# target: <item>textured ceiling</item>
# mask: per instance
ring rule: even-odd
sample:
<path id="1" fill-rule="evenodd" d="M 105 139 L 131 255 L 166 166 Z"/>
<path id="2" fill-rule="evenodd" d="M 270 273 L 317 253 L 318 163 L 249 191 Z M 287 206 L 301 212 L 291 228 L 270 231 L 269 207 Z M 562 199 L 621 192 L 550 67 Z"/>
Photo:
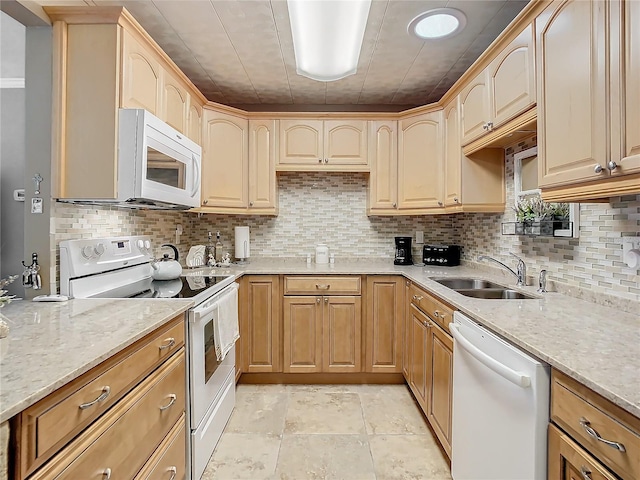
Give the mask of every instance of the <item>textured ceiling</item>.
<path id="1" fill-rule="evenodd" d="M 373 0 L 356 74 L 334 82 L 322 83 L 297 75 L 286 0 L 85 0 L 85 4 L 125 6 L 209 100 L 252 110 L 295 108 L 299 106 L 341 105 L 346 109 L 381 107 L 398 110 L 437 101 L 468 68 L 529 1 L 515 0 Z M 463 10 L 467 17 L 467 26 L 459 35 L 440 41 L 423 41 L 407 33 L 407 25 L 415 16 L 427 10 L 447 6 Z M 44 0 L 46 4 L 61 4 L 54 1 Z"/>

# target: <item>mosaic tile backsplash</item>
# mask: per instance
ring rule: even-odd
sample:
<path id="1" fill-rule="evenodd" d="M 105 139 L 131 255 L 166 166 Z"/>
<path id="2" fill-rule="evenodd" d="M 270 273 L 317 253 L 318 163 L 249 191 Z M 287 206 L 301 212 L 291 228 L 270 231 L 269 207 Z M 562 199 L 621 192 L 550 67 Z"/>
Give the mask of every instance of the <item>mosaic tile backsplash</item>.
<path id="1" fill-rule="evenodd" d="M 102 236 L 148 234 L 155 236 L 157 247 L 166 242 L 175 243 L 175 225 L 180 223 L 185 231 L 178 246 L 183 259 L 191 245 L 207 243 L 207 232 L 220 230 L 223 245 L 233 254 L 234 226 L 251 226 L 251 257 L 302 257 L 313 252 L 316 244 L 325 242 L 337 258 L 375 257 L 392 258 L 394 253 L 394 236 L 414 235 L 417 230 L 424 231 L 425 243 L 456 243 L 463 246 L 463 259 L 473 264 L 479 254 L 491 255 L 510 265 L 515 262 L 508 252 L 523 255 L 530 275 L 535 277 L 542 268 L 548 269 L 549 278 L 567 291 L 576 287 L 593 295 L 604 293 L 629 301 L 640 301 L 640 278 L 637 271 L 630 270 L 622 262 L 622 236 L 640 236 L 640 196 L 613 198 L 610 204 L 581 204 L 580 209 L 580 239 L 536 238 L 501 235 L 501 222 L 513 220 L 513 153 L 531 147 L 531 140 L 507 150 L 507 205 L 503 214 L 467 214 L 399 217 L 366 217 L 366 200 L 368 178 L 365 174 L 289 173 L 279 175 L 280 214 L 275 217 L 220 215 L 197 215 L 188 213 L 147 211 L 56 204 L 52 221 L 52 255 L 59 264 L 57 246 L 60 240 Z M 414 254 L 418 259 L 421 246 L 414 246 Z"/>

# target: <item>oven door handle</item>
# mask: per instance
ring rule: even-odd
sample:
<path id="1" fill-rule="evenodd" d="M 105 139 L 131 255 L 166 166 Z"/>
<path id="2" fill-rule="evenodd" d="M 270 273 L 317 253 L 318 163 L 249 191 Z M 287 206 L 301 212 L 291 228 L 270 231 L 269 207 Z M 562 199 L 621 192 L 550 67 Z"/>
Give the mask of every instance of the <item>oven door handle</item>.
<path id="1" fill-rule="evenodd" d="M 210 316 L 213 311 L 218 308 L 218 302 L 212 302 L 214 303 L 209 303 L 204 307 L 198 307 L 194 309 L 192 315 L 190 315 L 191 322 L 199 322 L 202 318 Z"/>

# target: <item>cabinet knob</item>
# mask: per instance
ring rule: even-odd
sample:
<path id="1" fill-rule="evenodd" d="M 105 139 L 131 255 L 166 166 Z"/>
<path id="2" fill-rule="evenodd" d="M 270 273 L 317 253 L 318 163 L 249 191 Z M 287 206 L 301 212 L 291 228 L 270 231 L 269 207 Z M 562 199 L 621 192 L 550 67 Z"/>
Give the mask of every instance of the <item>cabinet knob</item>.
<path id="1" fill-rule="evenodd" d="M 596 164 L 595 168 L 594 166 L 594 172 L 597 174 L 601 173 L 603 171 L 603 167 L 599 164 Z"/>
<path id="2" fill-rule="evenodd" d="M 328 164 L 328 160 L 329 162 L 328 158 L 325 158 L 324 161 L 325 164 Z"/>
<path id="3" fill-rule="evenodd" d="M 455 203 L 458 203 L 459 201 L 458 197 L 454 197 L 454 199 L 453 199 Z"/>
<path id="4" fill-rule="evenodd" d="M 609 161 L 607 165 L 609 170 L 612 171 L 616 170 L 618 166 L 616 162 L 614 161 Z"/>
<path id="5" fill-rule="evenodd" d="M 439 201 L 437 202 L 440 207 L 444 206 L 443 205 L 443 202 L 441 201 Z"/>
<path id="6" fill-rule="evenodd" d="M 592 473 L 587 467 L 583 465 L 580 469 L 581 477 L 582 475 L 583 480 L 592 480 Z"/>
<path id="7" fill-rule="evenodd" d="M 321 158 L 319 158 L 318 161 L 319 163 L 323 163 L 323 159 Z"/>
<path id="8" fill-rule="evenodd" d="M 487 125 L 489 130 L 492 130 L 493 126 L 493 122 L 488 122 Z"/>
<path id="9" fill-rule="evenodd" d="M 430 327 L 430 323 L 428 321 L 424 321 L 423 324 L 425 327 Z"/>
<path id="10" fill-rule="evenodd" d="M 319 296 L 316 300 L 316 302 L 318 305 L 321 301 L 320 297 Z"/>
<path id="11" fill-rule="evenodd" d="M 206 198 L 202 203 L 206 205 L 207 203 L 208 205 L 208 201 Z"/>
<path id="12" fill-rule="evenodd" d="M 328 297 L 325 297 L 324 299 L 324 303 L 327 304 L 328 304 L 329 300 Z"/>
<path id="13" fill-rule="evenodd" d="M 112 471 L 110 468 L 106 468 L 103 472 L 102 476 L 103 480 L 109 480 L 111 479 Z"/>
<path id="14" fill-rule="evenodd" d="M 397 203 L 394 202 L 392 205 L 393 208 L 397 208 Z"/>
<path id="15" fill-rule="evenodd" d="M 250 203 L 249 201 L 249 206 L 252 207 L 254 206 L 254 202 L 252 200 Z"/>

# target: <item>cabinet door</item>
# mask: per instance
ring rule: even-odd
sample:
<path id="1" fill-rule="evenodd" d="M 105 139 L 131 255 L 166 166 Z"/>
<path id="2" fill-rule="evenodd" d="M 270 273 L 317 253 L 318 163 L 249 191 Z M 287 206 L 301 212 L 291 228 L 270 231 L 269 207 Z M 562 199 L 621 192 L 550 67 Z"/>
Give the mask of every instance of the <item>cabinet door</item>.
<path id="1" fill-rule="evenodd" d="M 404 292 L 404 305 L 403 324 L 402 371 L 405 379 L 410 385 L 411 359 L 411 342 L 412 322 L 411 298 L 410 288 L 411 284 L 409 281 L 405 281 Z"/>
<path id="2" fill-rule="evenodd" d="M 535 85 L 535 69 L 533 29 L 530 24 L 494 59 L 488 67 L 490 118 L 494 128 L 517 116 L 534 105 L 536 100 Z"/>
<path id="3" fill-rule="evenodd" d="M 487 132 L 487 124 L 490 120 L 489 103 L 489 99 L 486 70 L 481 73 L 463 89 L 460 95 L 460 101 L 462 132 L 462 145 L 465 145 Z"/>
<path id="4" fill-rule="evenodd" d="M 281 353 L 281 337 L 280 294 L 279 277 L 275 275 L 244 276 L 242 285 L 243 289 L 241 293 L 243 309 L 242 327 L 241 338 L 242 336 L 243 361 L 242 370 L 249 373 L 282 372 Z"/>
<path id="5" fill-rule="evenodd" d="M 428 400 L 427 393 L 427 386 L 430 379 L 428 368 L 430 364 L 428 352 L 428 345 L 429 323 L 427 317 L 414 306 L 412 304 L 410 317 L 411 319 L 411 351 L 410 374 L 410 385 L 414 394 L 424 411 L 428 411 L 427 404 Z"/>
<path id="6" fill-rule="evenodd" d="M 443 206 L 442 196 L 443 162 L 442 146 L 443 140 L 442 127 L 442 111 L 425 114 L 401 121 L 399 136 L 399 164 L 398 209 L 422 209 L 437 208 Z"/>
<path id="7" fill-rule="evenodd" d="M 429 336 L 431 357 L 430 399 L 428 413 L 428 419 L 447 454 L 451 456 L 452 381 L 453 355 L 453 339 L 438 326 L 432 323 Z"/>
<path id="8" fill-rule="evenodd" d="M 123 29 L 122 65 L 122 85 L 121 108 L 141 108 L 147 110 L 156 116 L 160 116 L 161 80 L 162 74 L 160 64 L 155 55 L 136 40 L 131 33 Z"/>
<path id="9" fill-rule="evenodd" d="M 460 133 L 459 110 L 459 96 L 448 105 L 443 110 L 444 120 L 444 130 L 445 138 L 444 145 L 445 151 L 444 155 L 445 169 L 445 189 L 444 200 L 445 206 L 457 205 L 460 204 L 461 181 L 461 148 Z"/>
<path id="10" fill-rule="evenodd" d="M 159 117 L 178 131 L 186 134 L 188 121 L 188 94 L 186 89 L 182 83 L 174 76 L 165 70 L 162 76 L 162 100 L 161 98 L 162 113 Z"/>
<path id="11" fill-rule="evenodd" d="M 608 128 L 607 123 L 606 48 L 605 1 L 555 0 L 536 20 L 536 34 L 538 94 L 538 128 L 539 182 L 541 186 L 548 186 L 577 183 L 587 180 L 596 180 L 606 175 L 607 147 Z M 598 164 L 603 167 L 599 174 L 593 170 Z"/>
<path id="12" fill-rule="evenodd" d="M 595 480 L 614 480 L 619 478 L 612 474 L 599 462 L 555 426 L 551 423 L 548 430 L 548 480 L 582 480 L 586 479 Z"/>
<path id="13" fill-rule="evenodd" d="M 321 296 L 285 296 L 283 302 L 284 343 L 283 347 L 284 359 L 283 372 L 288 373 L 310 373 L 322 371 L 322 350 L 323 346 L 322 335 L 322 322 L 323 304 Z"/>
<path id="14" fill-rule="evenodd" d="M 361 364 L 361 296 L 323 296 L 323 323 L 322 334 L 323 338 L 322 367 L 322 372 L 345 373 L 356 373 L 362 371 Z"/>
<path id="15" fill-rule="evenodd" d="M 188 112 L 187 135 L 189 138 L 199 145 L 202 145 L 202 107 L 195 99 L 191 98 Z"/>
<path id="16" fill-rule="evenodd" d="M 318 165 L 324 163 L 323 144 L 323 122 L 320 120 L 280 120 L 279 148 L 280 152 L 278 160 L 278 165 Z"/>
<path id="17" fill-rule="evenodd" d="M 365 344 L 365 372 L 402 373 L 402 348 L 403 340 L 402 335 L 404 291 L 404 282 L 402 278 L 394 276 L 368 276 L 367 281 L 367 298 Z"/>
<path id="18" fill-rule="evenodd" d="M 248 205 L 250 210 L 269 210 L 277 213 L 276 171 L 275 167 L 276 157 L 276 144 L 275 140 L 276 130 L 276 120 L 249 120 L 249 201 Z"/>
<path id="19" fill-rule="evenodd" d="M 392 121 L 370 121 L 369 150 L 371 157 L 371 169 L 368 194 L 368 206 L 370 211 L 381 209 L 395 209 L 397 205 L 398 173 L 397 148 L 397 121 Z"/>
<path id="20" fill-rule="evenodd" d="M 213 207 L 224 207 L 247 208 L 248 201 L 248 121 L 237 117 L 209 110 L 205 111 L 205 129 L 204 148 L 202 166 L 202 202 L 204 206 Z"/>
<path id="21" fill-rule="evenodd" d="M 640 2 L 631 0 L 612 2 L 612 15 L 622 26 L 620 30 L 620 37 L 612 39 L 612 82 L 612 160 L 617 163 L 617 168 L 611 171 L 612 175 L 622 175 L 640 171 L 640 27 Z"/>
<path id="22" fill-rule="evenodd" d="M 368 165 L 367 144 L 367 122 L 359 120 L 343 121 L 330 121 L 328 120 L 324 122 L 324 163 L 331 165 Z"/>

